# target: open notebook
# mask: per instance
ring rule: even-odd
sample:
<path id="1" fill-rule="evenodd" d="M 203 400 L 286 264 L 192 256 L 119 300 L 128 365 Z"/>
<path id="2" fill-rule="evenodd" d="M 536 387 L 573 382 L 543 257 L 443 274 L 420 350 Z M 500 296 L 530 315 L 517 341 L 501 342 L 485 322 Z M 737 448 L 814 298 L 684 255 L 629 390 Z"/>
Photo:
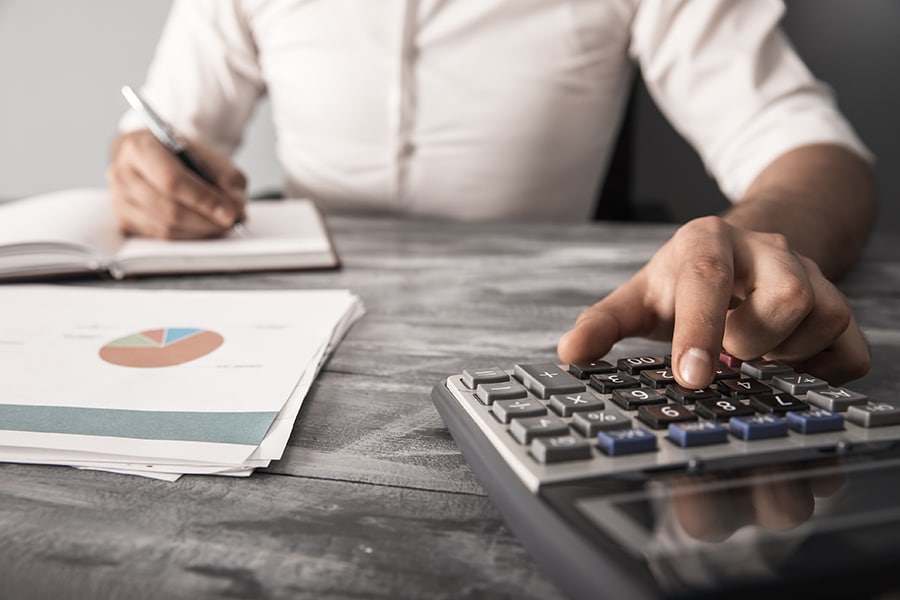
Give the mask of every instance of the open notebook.
<path id="1" fill-rule="evenodd" d="M 162 240 L 123 236 L 118 230 L 107 189 L 80 189 L 59 192 L 0 204 L 0 279 L 22 279 L 97 273 L 107 273 L 118 279 L 135 276 L 156 274 L 330 268 L 337 267 L 339 262 L 322 217 L 314 204 L 308 200 L 259 201 L 249 203 L 247 210 L 249 233 L 245 238 L 234 234 L 214 239 L 182 241 Z"/>

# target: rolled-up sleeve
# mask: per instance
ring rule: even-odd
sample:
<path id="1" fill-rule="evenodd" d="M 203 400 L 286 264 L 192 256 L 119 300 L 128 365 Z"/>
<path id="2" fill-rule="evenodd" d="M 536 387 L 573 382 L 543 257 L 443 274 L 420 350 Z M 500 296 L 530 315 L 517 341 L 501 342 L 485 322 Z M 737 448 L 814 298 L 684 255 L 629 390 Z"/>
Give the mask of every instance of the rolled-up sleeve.
<path id="1" fill-rule="evenodd" d="M 259 97 L 266 92 L 251 31 L 239 0 L 174 0 L 141 92 L 156 110 L 180 135 L 205 141 L 229 155 L 239 146 L 247 122 Z M 120 131 L 127 131 L 144 126 L 137 115 L 129 111 L 120 121 Z"/>
<path id="2" fill-rule="evenodd" d="M 780 155 L 795 148 L 816 143 L 829 143 L 846 147 L 870 162 L 874 158 L 837 108 L 832 90 L 813 76 L 795 52 L 778 25 L 785 8 L 779 0 L 646 0 L 639 2 L 633 18 L 630 54 L 639 65 L 651 96 L 674 127 L 696 148 L 708 172 L 716 179 L 721 190 L 733 201 L 740 198 L 760 172 Z"/>

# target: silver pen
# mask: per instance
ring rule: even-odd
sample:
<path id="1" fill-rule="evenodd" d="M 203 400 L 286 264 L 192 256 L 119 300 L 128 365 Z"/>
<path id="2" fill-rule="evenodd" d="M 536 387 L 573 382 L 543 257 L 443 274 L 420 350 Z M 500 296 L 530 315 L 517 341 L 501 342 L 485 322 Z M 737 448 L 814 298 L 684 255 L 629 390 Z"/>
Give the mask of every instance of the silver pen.
<path id="1" fill-rule="evenodd" d="M 157 140 L 180 160 L 182 164 L 210 185 L 217 186 L 214 180 L 202 170 L 190 156 L 186 148 L 176 137 L 167 123 L 163 121 L 144 99 L 128 85 L 122 87 L 121 92 L 129 104 L 143 119 L 147 127 Z M 234 222 L 233 227 L 234 232 L 242 237 L 248 237 L 249 231 L 244 223 L 239 219 Z"/>

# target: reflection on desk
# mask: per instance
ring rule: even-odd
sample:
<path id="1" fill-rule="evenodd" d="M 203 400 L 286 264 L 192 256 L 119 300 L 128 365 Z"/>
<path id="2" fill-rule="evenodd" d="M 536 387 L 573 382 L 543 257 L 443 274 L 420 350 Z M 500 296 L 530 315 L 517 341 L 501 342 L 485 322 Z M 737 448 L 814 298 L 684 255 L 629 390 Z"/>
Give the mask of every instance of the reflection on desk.
<path id="1" fill-rule="evenodd" d="M 433 221 L 337 216 L 328 219 L 344 267 L 341 271 L 149 279 L 114 284 L 122 286 L 219 289 L 348 288 L 362 296 L 368 314 L 355 325 L 317 379 L 302 410 L 284 459 L 247 480 L 189 476 L 174 484 L 65 468 L 0 464 L 0 576 L 4 592 L 17 597 L 247 597 L 383 598 L 478 597 L 554 598 L 562 596 L 512 536 L 468 468 L 433 407 L 429 395 L 432 385 L 469 364 L 507 364 L 553 360 L 558 336 L 568 329 L 580 311 L 630 277 L 675 230 L 667 226 L 491 224 L 453 224 Z M 853 387 L 873 397 L 897 396 L 900 381 L 893 377 L 900 355 L 900 246 L 897 239 L 878 238 L 863 263 L 842 284 L 872 345 L 874 371 Z M 628 339 L 615 350 L 620 356 L 651 354 L 659 345 Z"/>

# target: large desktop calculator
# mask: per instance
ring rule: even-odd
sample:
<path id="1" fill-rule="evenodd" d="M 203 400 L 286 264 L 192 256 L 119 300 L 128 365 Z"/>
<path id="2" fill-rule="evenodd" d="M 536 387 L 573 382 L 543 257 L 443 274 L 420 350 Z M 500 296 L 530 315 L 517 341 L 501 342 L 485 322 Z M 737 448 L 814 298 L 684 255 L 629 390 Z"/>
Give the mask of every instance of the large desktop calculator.
<path id="1" fill-rule="evenodd" d="M 861 597 L 900 583 L 900 459 L 900 403 L 895 399 L 876 399 L 769 360 L 743 362 L 723 354 L 711 387 L 687 390 L 674 381 L 669 356 L 633 356 L 562 366 L 554 363 L 518 364 L 508 370 L 495 365 L 475 365 L 435 386 L 432 398 L 463 454 L 513 530 L 546 571 L 570 596 L 578 598 L 629 598 L 779 592 L 843 591 Z"/>

